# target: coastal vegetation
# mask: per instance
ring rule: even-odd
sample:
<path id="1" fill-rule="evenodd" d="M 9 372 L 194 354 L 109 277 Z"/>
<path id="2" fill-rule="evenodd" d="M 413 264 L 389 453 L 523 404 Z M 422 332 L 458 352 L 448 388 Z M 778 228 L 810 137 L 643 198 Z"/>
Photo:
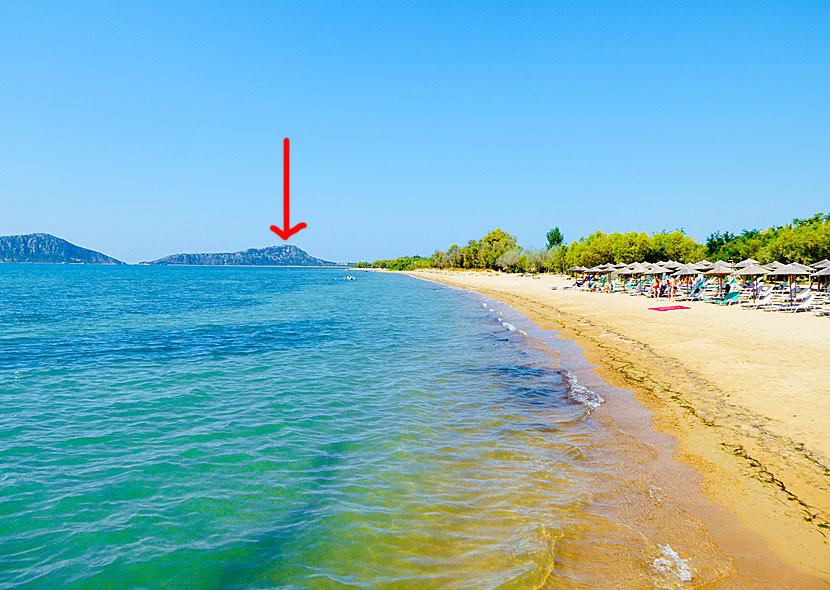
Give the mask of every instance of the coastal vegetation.
<path id="1" fill-rule="evenodd" d="M 806 264 L 830 257 L 830 214 L 819 214 L 806 219 L 796 219 L 784 226 L 775 227 L 762 231 L 756 229 L 743 231 L 740 235 L 716 232 L 710 235 L 706 240 L 707 257 L 712 260 L 721 260 L 754 258 L 763 264 L 776 260 Z"/>
<path id="2" fill-rule="evenodd" d="M 436 250 L 431 257 L 414 256 L 358 263 L 358 267 L 371 267 L 405 270 L 424 268 L 492 269 L 513 272 L 562 272 L 574 266 L 590 267 L 606 263 L 656 262 L 670 260 L 686 263 L 703 259 L 739 261 L 750 257 L 764 264 L 774 260 L 808 264 L 830 257 L 830 214 L 820 213 L 806 219 L 795 219 L 788 224 L 763 230 L 745 230 L 739 234 L 718 231 L 711 234 L 703 245 L 680 230 L 659 232 L 650 235 L 644 232 L 609 233 L 598 231 L 567 244 L 559 228 L 555 227 L 546 234 L 547 248 L 538 250 L 519 246 L 515 237 L 501 229 L 491 231 L 479 240 L 470 240 L 466 246 L 453 245 L 445 251 Z"/>

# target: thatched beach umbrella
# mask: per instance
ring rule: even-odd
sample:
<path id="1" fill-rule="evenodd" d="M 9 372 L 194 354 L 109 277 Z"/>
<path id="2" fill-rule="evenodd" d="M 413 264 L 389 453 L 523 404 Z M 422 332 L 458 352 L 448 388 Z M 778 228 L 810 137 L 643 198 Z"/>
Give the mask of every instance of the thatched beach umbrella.
<path id="1" fill-rule="evenodd" d="M 823 260 L 809 265 L 814 269 L 818 269 L 820 270 L 830 268 L 830 260 L 826 259 Z"/>
<path id="2" fill-rule="evenodd" d="M 811 281 L 814 277 L 819 283 L 821 286 L 822 279 L 826 277 L 828 278 L 828 282 L 830 282 L 830 264 L 828 266 L 816 272 L 811 275 Z"/>
<path id="3" fill-rule="evenodd" d="M 764 265 L 762 265 L 771 271 L 776 270 L 784 266 L 786 266 L 782 263 L 777 261 L 774 261 Z"/>
<path id="4" fill-rule="evenodd" d="M 634 263 L 623 268 L 619 269 L 615 271 L 615 274 L 625 277 L 624 282 L 624 286 L 627 287 L 629 277 L 636 275 L 640 275 L 647 270 L 643 264 L 638 263 Z"/>
<path id="5" fill-rule="evenodd" d="M 616 274 L 620 275 L 627 276 L 642 274 L 646 269 L 639 263 L 634 263 L 616 271 Z"/>
<path id="6" fill-rule="evenodd" d="M 794 262 L 790 264 L 792 266 L 806 272 L 807 274 L 808 275 L 812 275 L 814 272 L 816 270 L 809 266 L 800 263 Z M 812 279 L 811 277 L 810 281 L 811 287 L 812 285 Z"/>
<path id="7" fill-rule="evenodd" d="M 790 265 L 796 268 L 798 268 L 810 274 L 816 270 L 811 267 L 800 263 L 794 262 Z"/>
<path id="8" fill-rule="evenodd" d="M 668 269 L 656 264 L 649 266 L 651 267 L 647 269 L 641 274 L 648 275 L 659 275 L 666 274 L 670 272 Z"/>
<path id="9" fill-rule="evenodd" d="M 689 276 L 698 275 L 702 273 L 694 264 L 686 264 L 676 269 L 673 274 L 677 277 Z"/>
<path id="10" fill-rule="evenodd" d="M 768 276 L 786 276 L 788 279 L 788 290 L 790 294 L 790 299 L 792 302 L 792 291 L 793 277 L 809 275 L 813 273 L 801 269 L 801 265 L 797 265 L 793 262 L 792 264 L 784 265 L 768 273 Z"/>
<path id="11" fill-rule="evenodd" d="M 703 271 L 711 269 L 714 265 L 714 264 L 707 260 L 702 260 L 692 264 L 696 267 L 696 268 Z"/>
<path id="12" fill-rule="evenodd" d="M 766 275 L 770 273 L 770 271 L 764 267 L 756 264 L 752 264 L 741 268 L 733 273 L 736 275 L 741 276 L 757 276 Z"/>
<path id="13" fill-rule="evenodd" d="M 750 276 L 754 277 L 761 276 L 769 274 L 770 271 L 762 266 L 756 264 L 752 264 L 739 269 L 734 274 L 738 276 Z M 753 294 L 756 300 L 759 294 L 757 288 L 753 288 Z"/>
<path id="14" fill-rule="evenodd" d="M 723 261 L 718 261 L 712 268 L 702 273 L 708 276 L 714 276 L 718 277 L 718 296 L 721 297 L 723 278 L 727 276 L 735 273 L 733 266 Z"/>
<path id="15" fill-rule="evenodd" d="M 678 268 L 673 274 L 674 277 L 680 278 L 700 275 L 701 271 L 693 264 L 687 264 Z M 692 286 L 691 281 L 687 285 L 687 295 L 690 295 Z"/>
<path id="16" fill-rule="evenodd" d="M 735 263 L 735 267 L 741 269 L 746 268 L 752 266 L 758 265 L 759 263 L 758 261 L 750 258 L 748 258 L 736 264 Z"/>
<path id="17" fill-rule="evenodd" d="M 587 270 L 587 272 L 595 274 L 608 274 L 613 271 L 612 270 L 602 265 L 600 265 L 591 268 Z"/>

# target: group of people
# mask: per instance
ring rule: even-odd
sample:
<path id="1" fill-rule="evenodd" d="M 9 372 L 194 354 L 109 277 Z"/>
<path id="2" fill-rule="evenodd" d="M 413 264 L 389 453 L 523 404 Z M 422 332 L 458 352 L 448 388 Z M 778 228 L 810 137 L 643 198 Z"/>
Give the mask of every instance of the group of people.
<path id="1" fill-rule="evenodd" d="M 651 296 L 656 298 L 659 297 L 666 297 L 673 300 L 677 295 L 678 282 L 676 278 L 671 276 L 667 277 L 665 280 L 661 280 L 658 275 L 655 275 L 651 283 Z"/>

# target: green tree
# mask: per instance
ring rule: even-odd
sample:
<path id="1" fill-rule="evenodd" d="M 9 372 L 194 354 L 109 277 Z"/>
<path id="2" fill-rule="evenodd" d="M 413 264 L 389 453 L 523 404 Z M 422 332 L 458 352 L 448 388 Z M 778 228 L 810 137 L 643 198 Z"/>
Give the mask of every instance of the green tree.
<path id="1" fill-rule="evenodd" d="M 547 241 L 547 249 L 550 250 L 563 244 L 564 242 L 564 236 L 560 230 L 557 226 L 548 231 L 546 235 Z"/>
<path id="2" fill-rule="evenodd" d="M 516 238 L 510 234 L 500 229 L 495 229 L 490 232 L 481 239 L 478 257 L 479 268 L 489 268 L 494 269 L 498 268 L 498 259 L 506 252 L 516 247 L 517 243 Z"/>

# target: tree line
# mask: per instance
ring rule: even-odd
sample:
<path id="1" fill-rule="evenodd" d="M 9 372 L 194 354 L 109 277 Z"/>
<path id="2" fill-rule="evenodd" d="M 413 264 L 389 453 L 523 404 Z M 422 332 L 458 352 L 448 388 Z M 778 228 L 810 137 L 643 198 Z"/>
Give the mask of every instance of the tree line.
<path id="1" fill-rule="evenodd" d="M 424 268 L 492 269 L 513 272 L 562 272 L 574 266 L 590 267 L 607 263 L 655 262 L 672 259 L 682 263 L 694 262 L 703 259 L 737 261 L 750 258 L 766 263 L 774 260 L 807 264 L 830 257 L 830 214 L 817 214 L 807 219 L 795 219 L 787 225 L 773 227 L 766 230 L 744 230 L 740 235 L 727 232 L 715 232 L 708 237 L 705 244 L 700 244 L 680 230 L 650 234 L 644 232 L 606 233 L 599 231 L 566 245 L 562 232 L 556 226 L 547 233 L 547 247 L 543 249 L 524 248 L 518 245 L 516 237 L 500 229 L 493 230 L 478 240 L 471 240 L 463 248 L 455 244 L 445 251 L 436 250 L 431 257 L 414 256 L 358 263 L 357 267 L 371 267 L 405 270 Z"/>

